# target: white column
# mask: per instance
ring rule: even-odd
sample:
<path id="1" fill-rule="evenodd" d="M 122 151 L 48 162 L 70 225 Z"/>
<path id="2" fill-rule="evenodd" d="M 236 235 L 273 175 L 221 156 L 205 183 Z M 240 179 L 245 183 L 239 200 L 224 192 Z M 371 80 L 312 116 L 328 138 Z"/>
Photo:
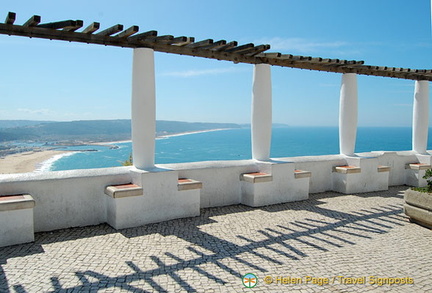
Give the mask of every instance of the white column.
<path id="1" fill-rule="evenodd" d="M 272 127 L 272 99 L 271 76 L 271 66 L 268 64 L 257 64 L 254 66 L 253 81 L 252 110 L 251 134 L 252 138 L 252 158 L 256 160 L 269 160 L 270 156 L 271 135 Z"/>
<path id="2" fill-rule="evenodd" d="M 133 54 L 132 99 L 131 103 L 132 133 L 133 163 L 136 168 L 141 169 L 146 169 L 154 167 L 155 145 L 156 117 L 155 92 L 154 52 L 152 49 L 144 48 L 135 48 Z"/>
<path id="3" fill-rule="evenodd" d="M 355 150 L 358 116 L 358 104 L 357 81 L 357 75 L 354 73 L 344 73 L 342 77 L 340 93 L 339 126 L 339 139 L 340 153 L 344 155 L 353 155 Z"/>
<path id="4" fill-rule="evenodd" d="M 427 149 L 428 134 L 429 120 L 429 81 L 416 81 L 415 84 L 414 102 L 413 109 L 413 122 L 412 143 L 412 149 L 418 153 L 426 153 Z"/>

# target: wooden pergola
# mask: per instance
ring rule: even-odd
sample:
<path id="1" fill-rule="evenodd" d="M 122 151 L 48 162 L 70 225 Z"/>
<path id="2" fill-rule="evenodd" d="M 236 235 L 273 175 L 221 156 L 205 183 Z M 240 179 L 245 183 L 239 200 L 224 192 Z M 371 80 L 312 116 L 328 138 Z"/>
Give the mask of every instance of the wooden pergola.
<path id="1" fill-rule="evenodd" d="M 211 39 L 197 41 L 192 37 L 164 35 L 160 36 L 154 30 L 138 33 L 138 26 L 132 26 L 126 29 L 120 24 L 101 30 L 99 23 L 94 22 L 84 28 L 83 20 L 68 20 L 45 23 L 41 23 L 41 17 L 35 14 L 22 25 L 15 25 L 16 13 L 9 12 L 4 23 L 0 23 L 0 34 L 12 35 L 111 46 L 133 48 L 131 113 L 133 154 L 135 167 L 142 170 L 150 170 L 155 167 L 156 95 L 155 88 L 154 51 L 244 63 L 253 64 L 252 107 L 251 123 L 252 159 L 259 161 L 270 161 L 270 152 L 272 125 L 272 95 L 271 66 L 278 66 L 338 73 L 342 75 L 340 94 L 339 115 L 339 137 L 340 153 L 346 156 L 354 156 L 357 129 L 358 103 L 357 74 L 414 80 L 413 127 L 413 151 L 419 154 L 426 154 L 427 150 L 429 115 L 429 83 L 432 79 L 432 70 L 401 68 L 365 65 L 363 61 L 332 59 L 268 52 L 270 45 L 255 45 L 251 43 L 240 45 L 235 41 L 228 42 L 224 40 L 215 41 Z M 432 160 L 431 156 L 427 155 L 425 160 Z"/>
<path id="2" fill-rule="evenodd" d="M 76 42 L 133 48 L 150 48 L 155 51 L 206 58 L 229 61 L 236 63 L 265 64 L 287 67 L 323 71 L 341 73 L 350 73 L 415 80 L 423 80 L 432 81 L 432 69 L 415 69 L 365 65 L 363 61 L 332 59 L 284 54 L 277 52 L 267 52 L 271 45 L 255 45 L 251 43 L 240 45 L 235 41 L 228 42 L 224 40 L 215 41 L 211 39 L 196 41 L 194 37 L 164 35 L 158 36 L 157 31 L 153 30 L 139 33 L 139 26 L 132 26 L 126 29 L 120 23 L 100 31 L 100 23 L 94 22 L 83 29 L 85 23 L 81 20 L 68 20 L 45 23 L 41 23 L 41 17 L 37 15 L 33 16 L 22 25 L 15 25 L 16 13 L 9 12 L 4 23 L 0 23 L 0 34 Z"/>

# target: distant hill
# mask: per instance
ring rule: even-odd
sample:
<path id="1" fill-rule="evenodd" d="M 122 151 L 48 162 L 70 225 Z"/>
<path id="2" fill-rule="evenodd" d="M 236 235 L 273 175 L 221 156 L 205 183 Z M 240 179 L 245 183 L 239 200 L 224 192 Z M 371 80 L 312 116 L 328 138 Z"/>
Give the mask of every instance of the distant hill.
<path id="1" fill-rule="evenodd" d="M 65 122 L 41 121 L 5 120 L 0 120 L 0 142 L 4 142 L 16 140 L 26 140 L 45 141 L 49 142 L 56 141 L 104 141 L 127 140 L 131 138 L 131 122 L 128 118 L 121 120 L 88 120 Z M 207 123 L 193 122 L 163 121 L 156 121 L 156 135 L 165 135 L 186 132 L 207 130 L 223 128 L 240 128 L 240 125 L 229 123 Z"/>
<path id="2" fill-rule="evenodd" d="M 51 123 L 55 121 L 43 121 L 25 120 L 0 120 L 0 130 L 3 128 L 8 128 L 17 127 L 28 126 L 37 125 L 43 123 Z"/>

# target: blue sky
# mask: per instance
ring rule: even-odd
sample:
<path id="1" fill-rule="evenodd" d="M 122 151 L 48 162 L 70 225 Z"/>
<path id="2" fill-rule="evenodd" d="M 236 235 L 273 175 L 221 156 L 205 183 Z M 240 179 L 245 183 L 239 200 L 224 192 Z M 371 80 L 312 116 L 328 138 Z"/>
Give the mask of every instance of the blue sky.
<path id="1" fill-rule="evenodd" d="M 282 53 L 354 60 L 364 60 L 365 64 L 423 69 L 432 69 L 431 0 L 375 0 L 349 1 L 345 0 L 247 1 L 165 1 L 76 1 L 69 2 L 49 1 L 2 1 L 0 8 L 1 22 L 10 10 L 17 13 L 16 24 L 22 24 L 33 14 L 41 15 L 43 23 L 68 19 L 82 19 L 85 26 L 94 21 L 100 22 L 103 29 L 119 23 L 125 26 L 138 25 L 141 31 L 157 30 L 160 35 L 193 36 L 197 41 L 208 38 L 259 44 L 271 44 L 271 50 Z M 0 61 L 2 65 L 0 84 L 0 119 L 56 120 L 61 121 L 97 119 L 119 119 L 130 118 L 132 49 L 110 47 L 0 35 Z M 249 123 L 250 115 L 253 65 L 242 64 L 161 53 L 155 53 L 156 70 L 157 120 Z M 276 67 L 272 67 L 273 93 L 273 121 L 290 125 L 317 126 L 337 126 L 341 74 Z M 414 81 L 376 77 L 359 76 L 359 126 L 411 126 Z"/>

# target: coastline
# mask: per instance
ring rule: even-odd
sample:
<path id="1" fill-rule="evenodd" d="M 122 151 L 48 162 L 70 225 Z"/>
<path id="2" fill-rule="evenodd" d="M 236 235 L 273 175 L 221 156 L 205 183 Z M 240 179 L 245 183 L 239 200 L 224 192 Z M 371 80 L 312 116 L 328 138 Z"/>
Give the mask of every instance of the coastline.
<path id="1" fill-rule="evenodd" d="M 20 153 L 12 154 L 0 159 L 0 174 L 5 174 L 22 173 L 33 172 L 38 169 L 42 169 L 44 162 L 49 160 L 57 156 L 62 156 L 71 153 L 66 151 L 59 151 L 48 150 L 44 151 L 35 151 Z"/>
<path id="2" fill-rule="evenodd" d="M 72 155 L 81 151 L 68 151 L 46 150 L 41 151 L 32 151 L 13 154 L 0 158 L 0 174 L 9 174 L 35 172 L 44 172 L 48 171 L 54 162 L 66 156 Z M 223 128 L 219 129 L 215 129 L 195 131 L 186 132 L 157 136 L 156 139 L 165 139 L 172 137 L 203 133 L 217 131 L 228 130 L 232 128 Z M 127 143 L 132 141 L 130 140 L 123 140 L 121 141 L 112 141 L 106 142 L 88 143 L 88 145 L 94 145 L 111 147 L 114 144 Z"/>
<path id="3" fill-rule="evenodd" d="M 234 128 L 222 128 L 218 129 L 214 129 L 204 130 L 194 131 L 178 133 L 173 134 L 169 134 L 165 135 L 157 136 L 156 139 L 162 139 L 172 137 L 188 135 L 193 134 L 204 133 L 218 131 L 233 129 Z"/>
<path id="4" fill-rule="evenodd" d="M 156 136 L 155 139 L 163 139 L 171 137 L 181 136 L 194 134 L 205 133 L 209 132 L 226 130 L 235 129 L 233 128 L 222 128 L 218 129 L 215 129 L 203 130 L 184 132 Z M 122 141 L 117 141 L 99 142 L 89 143 L 89 145 L 94 145 L 105 146 L 118 143 L 128 143 L 133 141 L 131 140 L 120 140 Z"/>

